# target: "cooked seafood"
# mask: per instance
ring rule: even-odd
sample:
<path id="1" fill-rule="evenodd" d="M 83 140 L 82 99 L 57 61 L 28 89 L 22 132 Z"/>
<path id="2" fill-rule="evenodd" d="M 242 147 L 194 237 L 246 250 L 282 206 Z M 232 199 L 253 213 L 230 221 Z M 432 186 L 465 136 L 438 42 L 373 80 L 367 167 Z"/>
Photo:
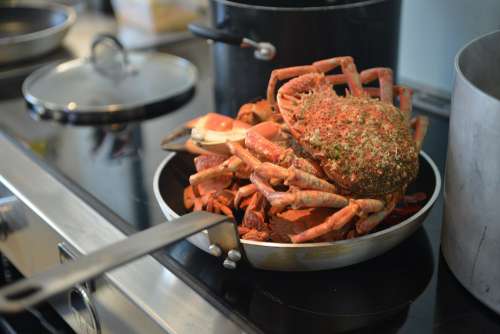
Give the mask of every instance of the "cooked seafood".
<path id="1" fill-rule="evenodd" d="M 390 216 L 412 213 L 416 207 L 415 201 L 422 200 L 422 195 L 405 198 L 406 187 L 415 179 L 418 172 L 418 156 L 429 120 L 419 115 L 411 121 L 411 89 L 393 85 L 392 71 L 387 68 L 373 68 L 358 73 L 352 57 L 337 57 L 316 62 L 310 65 L 279 69 L 272 72 L 268 88 L 267 101 L 243 106 L 240 110 L 239 119 L 218 123 L 202 118 L 190 123 L 193 130 L 187 150 L 203 154 L 195 159 L 197 173 L 190 177 L 190 185 L 185 192 L 185 204 L 188 209 L 218 212 L 233 216 L 235 209 L 245 209 L 239 232 L 244 239 L 299 243 L 317 241 L 332 241 L 364 235 L 376 229 L 382 221 Z M 331 86 L 345 84 L 348 88 L 344 96 L 337 95 Z M 379 80 L 379 88 L 362 86 L 375 80 Z M 336 68 L 341 68 L 341 74 L 326 74 Z M 399 97 L 399 108 L 393 104 L 394 96 Z M 282 80 L 286 81 L 275 93 L 278 83 Z M 216 113 L 205 117 L 222 117 Z"/>

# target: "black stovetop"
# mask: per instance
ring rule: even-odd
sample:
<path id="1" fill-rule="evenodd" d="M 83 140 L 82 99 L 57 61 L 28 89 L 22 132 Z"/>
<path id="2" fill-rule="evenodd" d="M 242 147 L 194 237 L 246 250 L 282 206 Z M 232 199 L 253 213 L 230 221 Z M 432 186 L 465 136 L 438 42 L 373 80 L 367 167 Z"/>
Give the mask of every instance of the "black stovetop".
<path id="1" fill-rule="evenodd" d="M 223 269 L 219 260 L 199 250 L 184 240 L 155 254 L 156 258 L 248 331 L 272 333 L 329 333 L 354 329 L 356 333 L 441 333 L 500 332 L 500 318 L 477 301 L 462 287 L 450 272 L 439 250 L 443 203 L 441 196 L 421 229 L 398 247 L 375 259 L 346 268 L 322 272 L 294 273 L 267 272 L 240 265 L 234 272 Z M 73 127 L 36 121 L 30 118 L 15 85 L 21 82 L 0 82 L 0 87 L 10 87 L 0 93 L 0 128 L 25 144 L 55 171 L 69 181 L 76 192 L 127 234 L 165 221 L 153 195 L 153 174 L 166 153 L 159 146 L 162 136 L 184 121 L 211 110 L 210 75 L 208 50 L 203 42 L 187 41 L 176 45 L 168 51 L 191 60 L 201 70 L 195 98 L 176 112 L 156 119 L 121 126 L 103 127 Z M 430 114 L 431 124 L 424 147 L 444 175 L 444 168 L 448 130 L 448 119 Z"/>

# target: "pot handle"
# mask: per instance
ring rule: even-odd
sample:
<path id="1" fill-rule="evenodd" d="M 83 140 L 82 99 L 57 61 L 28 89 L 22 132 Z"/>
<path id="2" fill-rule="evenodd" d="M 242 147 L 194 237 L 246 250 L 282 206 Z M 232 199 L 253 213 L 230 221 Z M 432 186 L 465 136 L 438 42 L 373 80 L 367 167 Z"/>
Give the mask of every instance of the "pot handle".
<path id="1" fill-rule="evenodd" d="M 89 280 L 106 272 L 159 249 L 167 245 L 205 229 L 212 228 L 208 231 L 226 239 L 224 245 L 220 244 L 220 248 L 230 247 L 227 260 L 236 260 L 235 251 L 241 259 L 239 240 L 235 224 L 232 220 L 225 216 L 200 211 L 187 214 L 173 221 L 159 224 L 124 239 L 87 255 L 81 256 L 45 271 L 7 286 L 0 289 L 0 312 L 17 312 L 22 311 L 57 294 L 65 291 L 76 285 Z"/>
<path id="2" fill-rule="evenodd" d="M 214 41 L 234 45 L 238 45 L 243 48 L 254 48 L 254 55 L 256 59 L 268 61 L 273 59 L 276 55 L 276 49 L 274 45 L 268 42 L 257 42 L 249 38 L 244 37 L 232 34 L 228 32 L 198 24 L 190 23 L 188 28 L 194 35 Z"/>

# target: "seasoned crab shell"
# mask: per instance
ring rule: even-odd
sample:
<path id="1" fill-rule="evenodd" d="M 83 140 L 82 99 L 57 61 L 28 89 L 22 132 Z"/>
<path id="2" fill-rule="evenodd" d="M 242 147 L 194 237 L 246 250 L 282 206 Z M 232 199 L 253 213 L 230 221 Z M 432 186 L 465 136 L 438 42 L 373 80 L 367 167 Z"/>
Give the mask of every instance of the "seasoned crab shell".
<path id="1" fill-rule="evenodd" d="M 320 161 L 321 165 L 328 177 L 347 192 L 361 196 L 386 194 L 402 189 L 416 177 L 418 170 L 418 153 L 408 125 L 402 112 L 394 106 L 369 97 L 337 96 L 328 84 L 320 84 L 316 81 L 313 89 L 309 90 L 299 87 L 303 93 L 294 96 L 291 108 L 281 110 L 294 135 L 303 147 L 307 151 Z"/>

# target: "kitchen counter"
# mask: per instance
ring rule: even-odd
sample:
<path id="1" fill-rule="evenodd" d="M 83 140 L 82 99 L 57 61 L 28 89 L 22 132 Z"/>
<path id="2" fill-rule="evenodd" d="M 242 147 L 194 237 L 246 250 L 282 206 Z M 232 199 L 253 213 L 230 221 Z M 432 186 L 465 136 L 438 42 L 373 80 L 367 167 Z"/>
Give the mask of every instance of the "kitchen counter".
<path id="1" fill-rule="evenodd" d="M 113 223 L 127 234 L 164 221 L 163 217 L 152 195 L 153 173 L 166 154 L 159 147 L 160 140 L 167 132 L 187 120 L 212 110 L 210 53 L 206 42 L 189 39 L 161 48 L 161 50 L 186 58 L 195 64 L 200 72 L 195 99 L 176 112 L 151 120 L 131 124 L 118 131 L 94 127 L 72 127 L 36 121 L 29 117 L 20 94 L 21 77 L 0 81 L 0 128 L 26 145 L 67 180 L 76 184 L 82 191 L 78 194 L 91 202 L 98 202 L 99 210 L 108 217 L 117 216 Z M 368 329 L 357 330 L 357 333 L 491 333 L 500 332 L 500 317 L 482 305 L 463 288 L 451 273 L 440 253 L 440 235 L 443 207 L 443 200 L 441 195 L 420 232 L 427 236 L 432 252 L 432 277 L 423 291 L 411 304 L 406 312 Z M 235 284 L 234 274 L 213 277 L 210 271 L 201 273 L 195 268 L 189 267 L 189 261 L 215 261 L 186 242 L 182 242 L 154 255 L 156 259 L 187 281 L 189 285 L 250 332 L 282 332 L 274 327 L 255 319 L 255 315 L 245 313 L 241 305 L 252 302 L 248 296 L 236 301 L 223 295 L 223 284 Z M 106 17 L 89 15 L 82 17 L 65 42 L 72 55 L 84 56 L 92 34 L 98 31 L 115 31 L 115 24 Z M 420 110 L 415 111 L 430 116 L 430 127 L 423 148 L 436 163 L 444 176 L 448 129 L 448 119 Z"/>

